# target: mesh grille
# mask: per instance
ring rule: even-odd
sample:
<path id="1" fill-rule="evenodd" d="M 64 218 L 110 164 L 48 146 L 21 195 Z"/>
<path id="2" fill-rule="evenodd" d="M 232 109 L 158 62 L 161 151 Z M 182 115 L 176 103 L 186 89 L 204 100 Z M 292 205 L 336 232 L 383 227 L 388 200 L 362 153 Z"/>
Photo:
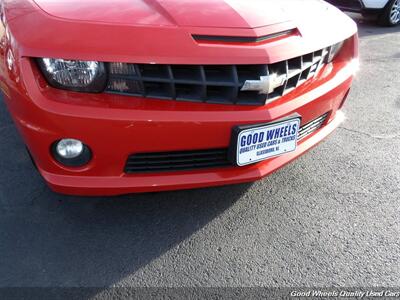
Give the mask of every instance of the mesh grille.
<path id="1" fill-rule="evenodd" d="M 268 102 L 275 100 L 291 91 L 313 77 L 325 62 L 325 58 L 329 52 L 328 48 L 270 65 L 173 65 L 139 64 L 109 63 L 109 80 L 106 92 L 153 98 L 210 103 L 248 105 L 264 105 Z M 259 82 L 264 91 L 260 93 L 260 87 L 252 86 L 252 90 L 242 90 L 248 80 Z M 263 76 L 266 81 L 270 81 L 274 78 L 279 80 L 279 84 L 273 86 L 260 80 Z"/>
<path id="2" fill-rule="evenodd" d="M 173 171 L 190 170 L 227 167 L 232 165 L 228 158 L 228 148 L 222 149 L 213 149 L 189 151 L 170 152 L 146 153 L 132 154 L 128 159 L 125 166 L 125 173 L 141 173 L 154 172 Z M 311 134 L 323 126 L 325 121 L 330 113 L 326 113 L 320 117 L 302 126 L 299 131 L 298 139 L 300 140 Z"/>

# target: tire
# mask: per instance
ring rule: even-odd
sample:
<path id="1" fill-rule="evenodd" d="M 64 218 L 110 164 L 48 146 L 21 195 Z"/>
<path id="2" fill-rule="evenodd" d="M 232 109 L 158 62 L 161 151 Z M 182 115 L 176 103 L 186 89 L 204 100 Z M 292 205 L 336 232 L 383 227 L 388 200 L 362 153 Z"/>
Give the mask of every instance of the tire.
<path id="1" fill-rule="evenodd" d="M 390 0 L 383 12 L 380 16 L 379 18 L 379 22 L 381 25 L 388 26 L 395 26 L 400 24 L 400 0 Z"/>

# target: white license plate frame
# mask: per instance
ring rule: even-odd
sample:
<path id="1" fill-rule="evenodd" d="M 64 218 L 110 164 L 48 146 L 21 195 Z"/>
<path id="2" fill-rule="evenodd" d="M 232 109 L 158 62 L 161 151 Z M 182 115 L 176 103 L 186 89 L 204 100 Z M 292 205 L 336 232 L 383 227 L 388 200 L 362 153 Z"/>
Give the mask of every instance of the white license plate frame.
<path id="1" fill-rule="evenodd" d="M 294 152 L 297 148 L 298 134 L 301 122 L 301 116 L 297 114 L 286 118 L 269 123 L 250 125 L 240 126 L 233 128 L 232 140 L 230 150 L 230 155 L 235 164 L 239 166 L 245 166 L 266 160 L 270 158 L 279 156 Z"/>

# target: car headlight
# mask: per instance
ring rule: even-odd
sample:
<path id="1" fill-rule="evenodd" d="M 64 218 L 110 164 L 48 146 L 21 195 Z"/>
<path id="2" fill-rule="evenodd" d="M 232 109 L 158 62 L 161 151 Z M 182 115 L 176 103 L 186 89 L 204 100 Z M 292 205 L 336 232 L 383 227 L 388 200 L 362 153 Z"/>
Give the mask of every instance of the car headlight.
<path id="1" fill-rule="evenodd" d="M 50 85 L 57 88 L 75 91 L 86 92 L 92 92 L 94 93 L 103 91 L 105 87 L 107 79 L 107 74 L 103 63 L 95 61 L 86 61 L 70 60 L 47 58 L 41 58 L 43 59 L 38 59 L 39 65 L 45 77 Z"/>
<path id="2" fill-rule="evenodd" d="M 330 47 L 328 58 L 328 61 L 326 62 L 330 63 L 336 58 L 342 48 L 344 44 L 344 41 L 337 43 Z"/>

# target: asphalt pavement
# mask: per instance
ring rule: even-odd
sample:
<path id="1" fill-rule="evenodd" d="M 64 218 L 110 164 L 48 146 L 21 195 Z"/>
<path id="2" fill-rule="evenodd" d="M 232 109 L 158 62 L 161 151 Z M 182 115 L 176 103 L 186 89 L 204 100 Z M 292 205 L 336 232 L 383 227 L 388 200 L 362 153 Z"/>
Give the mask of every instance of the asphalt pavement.
<path id="1" fill-rule="evenodd" d="M 0 98 L 0 287 L 28 287 L 191 286 L 233 287 L 250 286 L 280 287 L 285 286 L 400 286 L 400 32 L 400 28 L 381 28 L 370 22 L 359 20 L 360 34 L 361 68 L 345 108 L 346 121 L 330 138 L 298 160 L 267 178 L 257 183 L 206 189 L 136 195 L 108 198 L 80 198 L 57 195 L 49 190 L 33 167 L 2 100 Z"/>

